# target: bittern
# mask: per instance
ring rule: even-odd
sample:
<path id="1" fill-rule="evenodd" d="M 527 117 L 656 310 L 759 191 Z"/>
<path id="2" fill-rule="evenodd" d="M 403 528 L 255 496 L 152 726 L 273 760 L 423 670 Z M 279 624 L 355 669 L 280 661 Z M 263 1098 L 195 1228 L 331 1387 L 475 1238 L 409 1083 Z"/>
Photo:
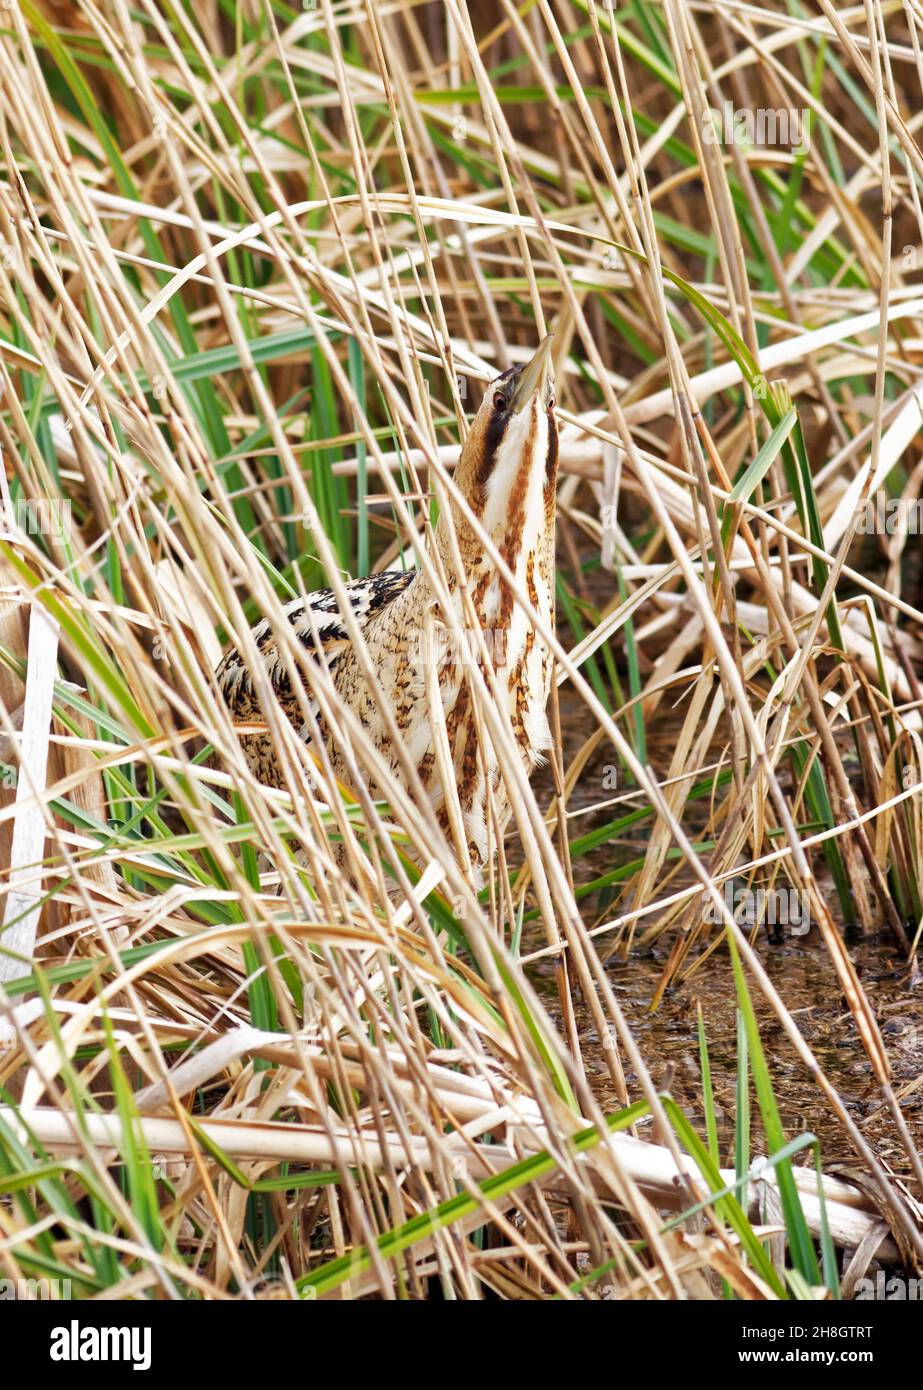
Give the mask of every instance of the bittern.
<path id="1" fill-rule="evenodd" d="M 477 639 L 462 652 L 452 639 L 427 643 L 423 635 L 441 627 L 443 634 L 470 629 L 452 542 L 453 531 L 475 620 L 486 638 L 505 714 L 527 771 L 535 766 L 551 742 L 546 711 L 552 674 L 549 650 L 462 507 L 453 500 L 436 525 L 434 542 L 456 624 L 447 618 L 426 572 L 389 570 L 346 584 L 346 591 L 380 686 L 403 744 L 446 829 L 450 821 L 437 768 L 427 683 L 420 664 L 433 660 L 469 855 L 478 867 L 488 859 L 487 796 L 489 782 L 500 830 L 509 820 L 510 806 L 493 749 L 479 747 L 475 699 L 467 672 L 470 660 L 484 661 Z M 454 480 L 461 496 L 547 628 L 551 621 L 554 578 L 554 536 L 558 447 L 550 334 L 527 364 L 511 368 L 490 383 L 462 449 Z M 332 590 L 322 590 L 287 605 L 284 611 L 297 637 L 311 652 L 322 646 L 340 705 L 348 706 L 399 780 L 405 781 L 380 704 L 381 694 L 370 687 Z M 253 638 L 280 705 L 304 738 L 311 736 L 272 628 L 265 619 L 253 629 Z M 216 675 L 233 717 L 241 722 L 263 720 L 246 661 L 236 649 L 224 656 Z M 277 755 L 268 733 L 249 733 L 241 740 L 250 767 L 259 780 L 277 786 L 281 783 Z M 348 782 L 342 759 L 320 719 L 315 726 L 327 744 L 335 775 Z"/>

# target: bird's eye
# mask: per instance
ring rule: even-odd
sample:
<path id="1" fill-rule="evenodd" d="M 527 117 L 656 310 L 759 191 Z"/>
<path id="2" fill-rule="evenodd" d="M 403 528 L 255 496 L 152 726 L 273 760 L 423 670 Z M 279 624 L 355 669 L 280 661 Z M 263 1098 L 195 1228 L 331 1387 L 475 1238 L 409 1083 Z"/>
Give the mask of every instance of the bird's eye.
<path id="1" fill-rule="evenodd" d="M 494 396 L 494 405 L 499 410 L 504 410 L 507 406 L 507 398 L 503 393 L 498 391 Z"/>
<path id="2" fill-rule="evenodd" d="M 547 410 L 552 413 L 556 407 L 556 401 L 553 395 L 549 400 L 547 406 Z"/>

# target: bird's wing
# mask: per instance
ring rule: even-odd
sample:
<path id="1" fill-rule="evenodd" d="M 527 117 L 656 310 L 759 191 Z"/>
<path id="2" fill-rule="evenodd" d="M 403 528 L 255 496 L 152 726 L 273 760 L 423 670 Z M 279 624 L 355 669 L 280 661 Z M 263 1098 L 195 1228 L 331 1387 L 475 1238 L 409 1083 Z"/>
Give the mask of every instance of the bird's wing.
<path id="1" fill-rule="evenodd" d="M 283 610 L 299 640 L 311 651 L 323 650 L 331 666 L 341 651 L 350 645 L 350 636 L 334 591 L 327 589 L 313 592 L 286 605 Z M 405 591 L 416 576 L 416 571 L 386 571 L 345 583 L 345 590 L 360 629 Z M 258 713 L 251 674 L 244 657 L 237 649 L 231 649 L 223 658 L 216 671 L 216 677 L 228 706 L 238 718 L 248 718 Z M 287 667 L 280 657 L 278 641 L 268 621 L 264 619 L 252 629 L 252 634 L 260 658 L 281 703 L 293 699 Z"/>

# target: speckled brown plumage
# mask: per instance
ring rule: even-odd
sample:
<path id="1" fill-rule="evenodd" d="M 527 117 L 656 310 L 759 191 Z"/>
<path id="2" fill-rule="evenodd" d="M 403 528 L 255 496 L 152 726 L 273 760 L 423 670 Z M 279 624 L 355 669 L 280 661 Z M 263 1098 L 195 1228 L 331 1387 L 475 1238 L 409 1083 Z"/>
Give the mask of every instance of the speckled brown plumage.
<path id="1" fill-rule="evenodd" d="M 433 747 L 426 690 L 426 660 L 435 662 L 453 768 L 472 861 L 483 865 L 489 854 L 486 802 L 489 781 L 500 827 L 509 820 L 510 808 L 492 748 L 479 743 L 473 697 L 465 668 L 480 658 L 475 637 L 456 649 L 448 638 L 452 628 L 425 573 L 388 571 L 349 583 L 346 591 L 403 743 L 445 826 L 448 820 Z M 557 443 L 548 338 L 529 364 L 506 372 L 490 385 L 465 442 L 456 473 L 457 486 L 514 576 L 517 590 L 551 624 Z M 468 593 L 491 653 L 506 718 L 530 770 L 550 743 L 546 711 L 552 674 L 549 652 L 459 507 L 453 503 L 451 522 L 462 559 Z M 397 776 L 401 767 L 380 709 L 380 694 L 370 689 L 331 590 L 325 590 L 288 605 L 285 611 L 299 640 L 312 650 L 321 642 L 340 703 L 349 707 Z M 220 686 L 235 719 L 255 721 L 262 717 L 250 673 L 238 651 L 230 651 L 216 671 Z M 265 620 L 252 633 L 281 708 L 303 733 L 302 707 L 291 685 L 273 633 Z M 269 733 L 246 735 L 242 741 L 250 766 L 259 780 L 278 786 L 281 777 Z M 456 619 L 465 627 L 465 611 L 452 557 L 449 521 L 444 515 L 436 527 L 435 542 Z M 348 781 L 342 758 L 321 720 L 318 726 L 338 777 Z"/>

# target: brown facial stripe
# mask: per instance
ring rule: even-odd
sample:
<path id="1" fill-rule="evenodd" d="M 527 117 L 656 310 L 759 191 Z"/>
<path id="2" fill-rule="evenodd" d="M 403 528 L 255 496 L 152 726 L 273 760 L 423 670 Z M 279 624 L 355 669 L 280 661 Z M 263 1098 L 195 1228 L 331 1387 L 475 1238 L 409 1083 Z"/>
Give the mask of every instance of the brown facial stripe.
<path id="1" fill-rule="evenodd" d="M 530 429 L 524 444 L 519 468 L 509 496 L 507 514 L 507 528 L 501 548 L 501 555 L 509 567 L 513 570 L 521 547 L 524 523 L 525 503 L 533 461 L 535 443 L 536 419 L 534 411 L 530 411 Z M 506 604 L 507 592 L 504 584 L 503 603 Z M 509 595 L 510 609 L 512 604 L 512 595 Z"/>
<path id="2" fill-rule="evenodd" d="M 479 513 L 483 506 L 486 485 L 495 465 L 497 452 L 504 436 L 509 419 L 508 414 L 493 408 L 484 434 L 483 451 L 473 481 L 476 494 L 476 509 Z"/>
<path id="3" fill-rule="evenodd" d="M 546 465 L 546 486 L 555 484 L 557 471 L 559 448 L 557 426 L 553 410 L 549 410 L 548 415 L 549 441 Z"/>

